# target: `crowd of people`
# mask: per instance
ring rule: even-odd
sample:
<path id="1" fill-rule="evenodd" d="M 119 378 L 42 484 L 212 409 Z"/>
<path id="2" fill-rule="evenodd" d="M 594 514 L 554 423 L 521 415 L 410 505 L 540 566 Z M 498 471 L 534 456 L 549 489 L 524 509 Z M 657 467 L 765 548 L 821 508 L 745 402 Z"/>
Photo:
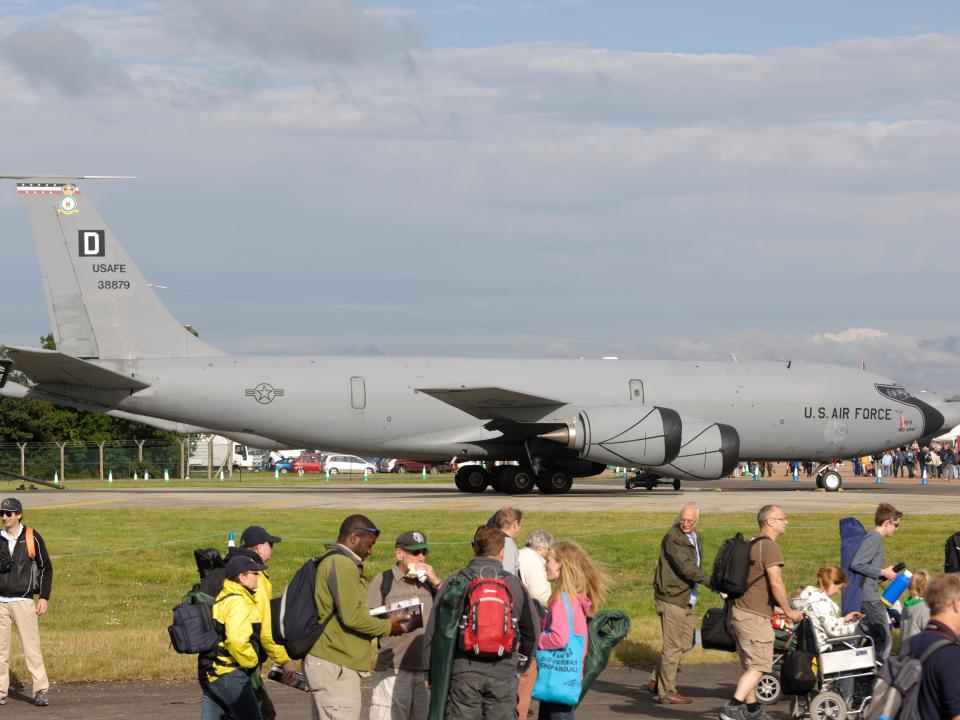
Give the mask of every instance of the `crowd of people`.
<path id="1" fill-rule="evenodd" d="M 322 631 L 302 662 L 311 717 L 327 720 L 359 720 L 361 713 L 361 678 L 370 672 L 370 641 L 376 641 L 369 720 L 425 720 L 428 716 L 454 720 L 511 720 L 528 715 L 532 699 L 539 700 L 538 720 L 572 720 L 580 697 L 587 658 L 588 621 L 604 603 L 611 582 L 606 574 L 576 542 L 555 539 L 546 529 L 530 532 L 522 549 L 515 545 L 523 526 L 523 511 L 505 506 L 473 534 L 473 560 L 443 582 L 428 560 L 430 548 L 425 532 L 415 529 L 399 534 L 394 542 L 395 564 L 369 580 L 363 566 L 382 533 L 365 515 L 351 515 L 342 522 L 337 538 L 317 565 L 315 600 Z M 267 563 L 279 538 L 258 525 L 243 531 L 240 545 L 227 555 L 223 585 L 213 605 L 213 617 L 223 632 L 215 649 L 200 654 L 198 664 L 203 720 L 275 718 L 272 705 L 257 668 L 267 657 L 280 667 L 282 682 L 296 683 L 296 666 L 272 635 L 270 591 Z"/>

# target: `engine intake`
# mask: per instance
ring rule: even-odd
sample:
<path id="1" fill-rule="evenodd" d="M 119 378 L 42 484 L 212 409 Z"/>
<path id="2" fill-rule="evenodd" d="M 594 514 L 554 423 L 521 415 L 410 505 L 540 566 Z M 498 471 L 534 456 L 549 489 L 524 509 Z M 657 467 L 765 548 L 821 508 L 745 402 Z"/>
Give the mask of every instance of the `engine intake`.
<path id="1" fill-rule="evenodd" d="M 673 409 L 649 406 L 594 408 L 580 411 L 576 420 L 564 427 L 539 436 L 576 450 L 582 459 L 604 464 L 633 467 L 659 465 L 671 462 L 680 451 L 682 438 L 682 423 L 679 414 Z"/>

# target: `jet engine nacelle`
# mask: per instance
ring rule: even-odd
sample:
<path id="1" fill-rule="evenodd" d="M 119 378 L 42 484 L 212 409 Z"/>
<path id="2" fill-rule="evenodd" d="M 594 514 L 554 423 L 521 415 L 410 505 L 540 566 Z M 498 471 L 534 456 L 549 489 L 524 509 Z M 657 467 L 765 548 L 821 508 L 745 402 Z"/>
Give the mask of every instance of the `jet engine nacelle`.
<path id="1" fill-rule="evenodd" d="M 557 442 L 576 450 L 582 459 L 606 465 L 635 467 L 666 464 L 673 460 L 680 450 L 682 430 L 680 415 L 670 408 L 635 405 L 636 406 L 592 408 L 580 411 L 576 419 L 565 427 L 539 436 Z"/>
<path id="2" fill-rule="evenodd" d="M 729 475 L 739 460 L 740 437 L 736 429 L 727 424 L 706 422 L 696 419 L 682 417 L 682 441 L 678 454 L 673 460 L 658 466 L 649 468 L 649 472 L 659 475 L 684 480 L 703 480 L 718 479 Z"/>

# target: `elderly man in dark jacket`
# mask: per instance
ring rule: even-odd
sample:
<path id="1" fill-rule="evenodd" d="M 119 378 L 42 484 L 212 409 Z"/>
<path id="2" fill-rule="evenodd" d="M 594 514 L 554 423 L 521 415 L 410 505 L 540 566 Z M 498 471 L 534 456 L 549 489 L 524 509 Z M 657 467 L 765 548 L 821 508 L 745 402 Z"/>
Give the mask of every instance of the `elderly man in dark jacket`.
<path id="1" fill-rule="evenodd" d="M 696 627 L 695 607 L 701 585 L 708 585 L 709 577 L 702 567 L 702 538 L 695 528 L 699 520 L 699 509 L 690 503 L 682 508 L 676 522 L 662 539 L 660 555 L 653 583 L 656 611 L 660 617 L 663 640 L 661 657 L 649 683 L 649 690 L 656 693 L 661 704 L 690 704 L 692 700 L 678 693 L 676 686 L 677 673 L 681 659 L 693 646 Z"/>

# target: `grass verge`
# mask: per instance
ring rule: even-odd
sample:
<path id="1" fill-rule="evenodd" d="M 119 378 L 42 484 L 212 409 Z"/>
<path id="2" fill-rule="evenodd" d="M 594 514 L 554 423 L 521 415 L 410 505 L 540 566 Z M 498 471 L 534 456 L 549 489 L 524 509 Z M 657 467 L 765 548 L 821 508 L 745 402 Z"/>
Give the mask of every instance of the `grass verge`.
<path id="1" fill-rule="evenodd" d="M 224 547 L 229 530 L 239 533 L 247 525 L 257 523 L 284 537 L 270 565 L 275 591 L 279 592 L 305 558 L 321 553 L 325 542 L 333 538 L 346 510 L 268 510 L 259 515 L 243 508 L 168 510 L 99 509 L 28 509 L 25 520 L 45 537 L 55 569 L 51 612 L 40 621 L 48 673 L 56 682 L 131 679 L 189 679 L 195 675 L 195 659 L 172 652 L 166 633 L 172 607 L 197 578 L 192 552 L 195 547 Z M 659 625 L 653 607 L 651 583 L 661 538 L 674 516 L 631 512 L 591 513 L 532 513 L 525 515 L 524 532 L 544 527 L 558 537 L 575 538 L 608 569 L 615 583 L 608 605 L 626 611 L 634 621 L 630 636 L 617 648 L 616 661 L 639 666 L 654 662 L 660 647 Z M 401 531 L 416 528 L 426 532 L 431 545 L 430 562 L 445 576 L 469 561 L 472 531 L 487 519 L 487 514 L 463 511 L 409 511 L 371 512 L 371 516 L 385 534 L 367 565 L 368 576 L 381 571 L 392 561 L 392 541 Z M 838 514 L 794 514 L 782 545 L 787 563 L 785 573 L 788 589 L 812 582 L 819 566 L 839 560 Z M 955 515 L 908 517 L 903 527 L 887 544 L 887 560 L 936 571 L 942 566 L 942 540 L 957 529 Z M 705 542 L 705 564 L 710 564 L 722 540 L 739 530 L 749 532 L 756 526 L 753 514 L 706 515 L 700 526 Z M 696 649 L 688 657 L 687 662 L 719 662 L 731 659 L 731 655 Z M 28 677 L 17 645 L 11 669 L 21 679 Z M 719 602 L 705 591 L 700 611 Z"/>

